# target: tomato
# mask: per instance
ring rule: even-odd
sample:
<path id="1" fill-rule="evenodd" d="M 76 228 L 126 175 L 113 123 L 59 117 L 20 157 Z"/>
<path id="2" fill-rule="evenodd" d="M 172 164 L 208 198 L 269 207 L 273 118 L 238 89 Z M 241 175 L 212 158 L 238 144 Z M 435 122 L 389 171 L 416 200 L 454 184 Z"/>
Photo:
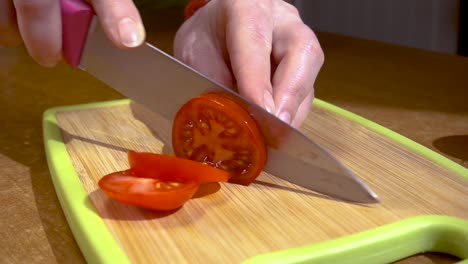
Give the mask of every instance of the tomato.
<path id="1" fill-rule="evenodd" d="M 185 20 L 186 20 L 192 16 L 197 10 L 205 5 L 208 1 L 209 0 L 192 0 L 188 2 L 184 10 L 184 16 Z"/>
<path id="2" fill-rule="evenodd" d="M 197 162 L 172 156 L 145 152 L 128 151 L 128 158 L 130 165 L 130 169 L 112 173 L 101 178 L 98 184 L 101 189 L 111 198 L 124 203 L 156 210 L 172 210 L 180 207 L 193 196 L 201 184 L 211 182 L 218 182 L 227 181 L 230 176 L 228 172 Z"/>
<path id="3" fill-rule="evenodd" d="M 134 172 L 130 170 L 126 170 L 112 173 L 101 178 L 97 185 L 111 198 L 120 202 L 128 204 L 155 210 L 169 210 L 176 209 L 180 207 L 193 196 L 198 189 L 199 183 L 195 181 L 181 182 L 168 180 L 164 180 L 152 178 L 136 177 Z"/>
<path id="4" fill-rule="evenodd" d="M 136 176 L 141 177 L 154 178 L 164 180 L 189 181 L 195 181 L 200 183 L 217 182 L 225 182 L 229 180 L 230 174 L 222 170 L 214 168 L 205 164 L 186 159 L 179 158 L 179 157 L 146 152 L 128 151 L 128 158 L 131 170 L 135 173 Z"/>
<path id="5" fill-rule="evenodd" d="M 232 100 L 223 95 L 215 93 L 209 93 L 193 98 L 181 107 L 174 120 L 172 132 L 172 144 L 176 156 L 204 163 L 225 170 L 231 174 L 229 182 L 248 185 L 260 174 L 266 163 L 267 155 L 264 139 L 255 121 L 246 110 Z"/>

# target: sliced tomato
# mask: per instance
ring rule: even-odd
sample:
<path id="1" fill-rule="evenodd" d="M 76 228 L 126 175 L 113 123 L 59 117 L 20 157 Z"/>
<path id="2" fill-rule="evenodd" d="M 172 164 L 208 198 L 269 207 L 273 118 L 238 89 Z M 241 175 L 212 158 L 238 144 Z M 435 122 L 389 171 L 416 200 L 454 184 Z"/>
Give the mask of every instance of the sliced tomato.
<path id="1" fill-rule="evenodd" d="M 266 163 L 267 155 L 264 139 L 255 121 L 245 109 L 227 97 L 216 93 L 210 93 L 194 98 L 181 107 L 174 120 L 172 135 L 172 142 L 174 151 L 177 156 L 207 164 L 225 170 L 231 174 L 229 182 L 248 185 L 260 174 Z"/>
<path id="2" fill-rule="evenodd" d="M 128 204 L 155 210 L 171 210 L 179 208 L 195 194 L 199 187 L 199 183 L 195 181 L 180 182 L 176 181 L 166 180 L 151 178 L 136 177 L 134 172 L 130 170 L 126 170 L 109 174 L 100 179 L 98 183 L 99 187 L 111 198 L 120 202 Z"/>
<path id="3" fill-rule="evenodd" d="M 224 182 L 228 181 L 230 177 L 229 173 L 198 162 L 174 156 L 145 152 L 128 151 L 128 158 L 130 165 L 130 170 L 138 177 L 143 177 L 164 180 L 185 182 L 188 181 L 195 181 L 200 183 L 217 182 Z"/>
<path id="4" fill-rule="evenodd" d="M 187 201 L 191 199 L 201 184 L 211 182 L 217 182 L 228 181 L 230 174 L 222 170 L 214 168 L 210 166 L 193 161 L 173 156 L 144 152 L 128 151 L 128 158 L 130 165 L 130 169 L 109 174 L 100 179 L 98 185 L 109 197 L 120 202 L 155 210 L 172 210 L 180 207 Z"/>
<path id="5" fill-rule="evenodd" d="M 192 16 L 197 10 L 205 5 L 208 1 L 209 0 L 192 0 L 188 2 L 184 10 L 184 16 L 185 20 L 186 20 Z"/>

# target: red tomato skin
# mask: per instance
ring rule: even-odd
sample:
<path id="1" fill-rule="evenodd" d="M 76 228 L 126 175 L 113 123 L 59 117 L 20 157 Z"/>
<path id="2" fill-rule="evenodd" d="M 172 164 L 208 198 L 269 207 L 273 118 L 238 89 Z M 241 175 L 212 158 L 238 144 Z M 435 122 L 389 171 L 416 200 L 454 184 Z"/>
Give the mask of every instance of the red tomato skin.
<path id="1" fill-rule="evenodd" d="M 192 16 L 195 12 L 209 2 L 209 0 L 190 0 L 187 4 L 184 10 L 184 19 L 186 20 Z"/>
<path id="2" fill-rule="evenodd" d="M 230 182 L 244 185 L 248 185 L 258 177 L 266 164 L 267 158 L 267 152 L 265 142 L 262 134 L 258 126 L 255 121 L 245 109 L 231 99 L 224 95 L 217 93 L 208 93 L 194 98 L 187 102 L 178 112 L 175 116 L 172 134 L 173 148 L 176 156 L 191 159 L 183 151 L 183 144 L 179 135 L 184 131 L 185 126 L 184 122 L 189 114 L 198 111 L 206 105 L 228 116 L 234 122 L 245 130 L 245 137 L 239 140 L 250 142 L 249 143 L 255 150 L 255 154 L 251 161 L 253 162 L 248 168 L 247 172 L 240 174 L 231 174 Z M 210 141 L 207 137 L 206 142 Z"/>
<path id="3" fill-rule="evenodd" d="M 220 169 L 214 168 L 208 165 L 174 156 L 160 154 L 147 152 L 138 152 L 129 150 L 128 153 L 128 158 L 130 165 L 130 170 L 138 177 L 154 178 L 164 180 L 171 180 L 183 182 L 190 181 L 195 181 L 200 183 L 217 182 L 226 182 L 230 179 L 230 174 Z"/>
<path id="4" fill-rule="evenodd" d="M 170 190 L 157 190 L 135 191 L 135 189 L 146 189 L 151 188 L 151 181 L 155 182 L 155 179 L 152 179 L 137 177 L 129 170 L 128 170 L 111 173 L 101 178 L 98 183 L 101 190 L 110 198 L 126 204 L 153 210 L 164 211 L 177 209 L 183 206 L 195 194 L 199 187 L 199 183 L 194 181 L 184 182 L 181 188 Z"/>

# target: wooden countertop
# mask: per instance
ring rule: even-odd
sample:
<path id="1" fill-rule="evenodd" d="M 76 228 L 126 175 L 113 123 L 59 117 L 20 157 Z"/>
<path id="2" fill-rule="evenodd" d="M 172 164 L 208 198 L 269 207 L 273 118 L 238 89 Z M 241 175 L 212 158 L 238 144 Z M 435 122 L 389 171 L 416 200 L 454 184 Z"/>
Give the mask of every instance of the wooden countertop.
<path id="1" fill-rule="evenodd" d="M 120 99 L 122 96 L 85 73 L 78 70 L 73 70 L 63 63 L 52 69 L 43 68 L 34 63 L 25 52 L 24 47 L 16 48 L 0 48 L 0 172 L 0 205 L 2 216 L 0 223 L 0 257 L 7 263 L 83 263 L 84 259 L 72 235 L 58 201 L 50 176 L 44 152 L 42 136 L 42 114 L 46 109 L 56 106 Z M 316 96 L 385 126 L 468 167 L 468 58 L 434 53 L 381 43 L 322 33 L 318 36 L 326 55 L 326 61 L 316 83 Z M 143 14 L 148 33 L 148 41 L 168 52 L 172 52 L 172 39 L 182 20 L 180 10 L 165 10 L 157 15 Z M 400 261 L 407 263 L 450 263 L 454 258 L 437 254 L 426 254 Z"/>

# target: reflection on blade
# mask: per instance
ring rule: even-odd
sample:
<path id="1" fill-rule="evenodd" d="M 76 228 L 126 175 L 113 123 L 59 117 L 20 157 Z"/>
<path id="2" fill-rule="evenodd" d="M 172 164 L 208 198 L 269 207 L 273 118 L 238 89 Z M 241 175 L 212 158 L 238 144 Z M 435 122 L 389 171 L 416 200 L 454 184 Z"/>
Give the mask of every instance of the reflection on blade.
<path id="1" fill-rule="evenodd" d="M 247 108 L 257 121 L 266 139 L 268 147 L 268 162 L 265 168 L 266 171 L 276 176 L 301 186 L 340 199 L 360 203 L 375 203 L 379 202 L 379 197 L 355 175 L 331 155 L 317 144 L 300 132 L 286 124 L 256 105 L 250 104 Z"/>
<path id="2" fill-rule="evenodd" d="M 90 32 L 80 66 L 84 70 L 92 74 L 97 78 L 154 113 L 160 124 L 161 138 L 167 145 L 171 145 L 172 120 L 182 105 L 192 98 L 208 91 L 216 91 L 228 95 L 246 108 L 257 122 L 265 137 L 269 152 L 268 162 L 265 171 L 299 185 L 321 193 L 345 200 L 362 203 L 369 203 L 378 202 L 377 196 L 357 177 L 327 152 L 311 140 L 297 130 L 284 123 L 260 107 L 250 102 L 223 86 L 211 80 L 156 48 L 148 44 L 130 51 L 124 51 L 117 48 L 109 41 L 100 27 L 96 25 L 96 29 Z"/>

